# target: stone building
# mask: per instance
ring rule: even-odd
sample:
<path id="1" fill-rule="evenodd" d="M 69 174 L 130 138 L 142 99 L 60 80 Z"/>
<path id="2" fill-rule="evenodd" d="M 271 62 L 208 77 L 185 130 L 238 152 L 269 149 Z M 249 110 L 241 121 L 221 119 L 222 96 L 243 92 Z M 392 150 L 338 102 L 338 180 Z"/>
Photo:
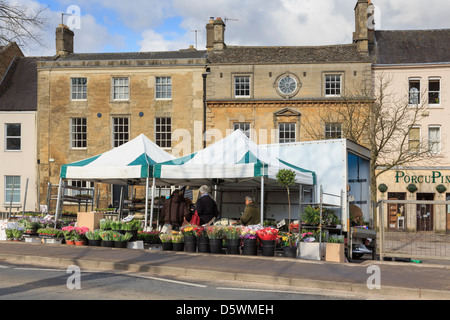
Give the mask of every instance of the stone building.
<path id="1" fill-rule="evenodd" d="M 207 47 L 210 72 L 207 76 L 207 94 L 206 127 L 208 144 L 226 135 L 230 130 L 241 129 L 253 140 L 261 144 L 268 143 L 291 142 L 329 138 L 341 138 L 343 123 L 336 121 L 328 122 L 321 115 L 344 106 L 343 97 L 359 96 L 363 89 L 371 85 L 371 62 L 368 49 L 367 24 L 363 23 L 367 10 L 368 1 L 358 1 L 355 10 L 355 27 L 354 42 L 349 44 L 321 46 L 257 47 L 233 46 L 225 44 L 225 24 L 221 18 L 213 19 L 207 24 Z"/>
<path id="2" fill-rule="evenodd" d="M 56 42 L 57 54 L 51 59 L 38 62 L 38 110 L 37 114 L 38 134 L 38 159 L 39 191 L 42 199 L 46 197 L 48 183 L 58 184 L 61 165 L 77 161 L 103 153 L 128 141 L 143 133 L 161 147 L 171 151 L 175 155 L 193 152 L 195 135 L 199 135 L 197 146 L 201 148 L 203 98 L 203 75 L 207 64 L 205 52 L 192 49 L 169 52 L 102 53 L 80 54 L 73 52 L 74 33 L 65 26 L 61 24 L 56 30 Z M 114 201 L 116 196 L 109 186 L 100 186 L 102 206 L 107 206 Z M 86 182 L 71 181 L 72 186 L 89 187 Z"/>

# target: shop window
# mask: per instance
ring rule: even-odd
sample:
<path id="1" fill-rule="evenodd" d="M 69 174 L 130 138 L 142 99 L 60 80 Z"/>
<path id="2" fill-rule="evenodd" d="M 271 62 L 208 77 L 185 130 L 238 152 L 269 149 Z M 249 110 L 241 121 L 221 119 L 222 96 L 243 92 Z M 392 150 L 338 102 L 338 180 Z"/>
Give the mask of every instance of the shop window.
<path id="1" fill-rule="evenodd" d="M 389 203 L 388 206 L 388 228 L 393 229 L 405 229 L 406 217 L 406 205 L 398 203 Z M 388 193 L 388 200 L 406 200 L 406 193 Z"/>

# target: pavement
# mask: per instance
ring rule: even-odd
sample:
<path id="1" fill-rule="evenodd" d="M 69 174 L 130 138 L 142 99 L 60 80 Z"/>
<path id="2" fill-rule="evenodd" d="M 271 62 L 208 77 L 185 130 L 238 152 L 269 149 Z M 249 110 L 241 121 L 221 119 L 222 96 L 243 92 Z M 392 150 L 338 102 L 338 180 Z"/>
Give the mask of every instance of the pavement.
<path id="1" fill-rule="evenodd" d="M 77 265 L 83 270 L 96 270 L 146 273 L 155 275 L 192 278 L 194 280 L 227 280 L 259 283 L 306 288 L 323 289 L 374 295 L 379 298 L 394 297 L 398 299 L 443 300 L 450 300 L 450 264 L 443 262 L 442 264 L 428 263 L 417 264 L 413 263 L 367 260 L 361 263 L 337 263 L 290 258 L 199 253 L 152 250 L 124 249 L 86 246 L 79 246 L 1 241 L 0 246 L 0 263 L 35 265 L 59 268 Z"/>

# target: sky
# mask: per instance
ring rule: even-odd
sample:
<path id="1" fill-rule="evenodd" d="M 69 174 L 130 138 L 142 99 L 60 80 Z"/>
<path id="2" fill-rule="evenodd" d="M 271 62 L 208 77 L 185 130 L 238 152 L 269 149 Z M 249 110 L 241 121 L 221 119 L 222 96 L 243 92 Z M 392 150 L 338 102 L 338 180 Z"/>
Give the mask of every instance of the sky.
<path id="1" fill-rule="evenodd" d="M 43 45 L 32 44 L 22 49 L 27 56 L 55 55 L 55 28 L 61 23 L 62 13 L 73 14 L 64 16 L 64 22 L 75 32 L 74 49 L 76 53 L 108 52 L 167 51 L 185 49 L 192 45 L 199 50 L 204 50 L 206 41 L 206 25 L 211 17 L 220 17 L 226 22 L 225 41 L 226 45 L 265 46 L 309 46 L 351 43 L 354 29 L 354 8 L 357 0 L 178 0 L 78 0 L 59 0 L 55 1 L 39 0 L 5 0 L 9 2 L 22 4 L 31 10 L 40 4 L 47 7 L 43 15 L 46 21 L 45 30 L 41 31 Z M 450 0 L 373 0 L 376 7 L 376 28 L 383 30 L 435 29 L 449 28 Z"/>

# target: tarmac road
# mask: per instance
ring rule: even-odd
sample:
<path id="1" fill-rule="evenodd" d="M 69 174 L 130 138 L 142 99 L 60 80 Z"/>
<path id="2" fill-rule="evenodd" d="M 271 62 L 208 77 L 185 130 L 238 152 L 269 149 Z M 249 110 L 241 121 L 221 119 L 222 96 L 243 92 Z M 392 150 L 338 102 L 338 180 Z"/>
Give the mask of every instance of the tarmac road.
<path id="1" fill-rule="evenodd" d="M 40 244 L 17 242 L 0 242 L 0 262 L 37 265 L 62 268 L 75 265 L 82 269 L 112 271 L 124 271 L 137 272 L 153 275 L 184 277 L 196 279 L 228 280 L 280 285 L 304 288 L 311 288 L 370 294 L 380 297 L 387 296 L 395 296 L 407 299 L 438 299 L 450 300 L 450 265 L 420 264 L 375 261 L 369 260 L 359 264 L 349 263 L 332 263 L 321 261 L 310 261 L 289 258 L 196 253 L 122 249 L 82 246 L 82 247 L 63 245 Z"/>

